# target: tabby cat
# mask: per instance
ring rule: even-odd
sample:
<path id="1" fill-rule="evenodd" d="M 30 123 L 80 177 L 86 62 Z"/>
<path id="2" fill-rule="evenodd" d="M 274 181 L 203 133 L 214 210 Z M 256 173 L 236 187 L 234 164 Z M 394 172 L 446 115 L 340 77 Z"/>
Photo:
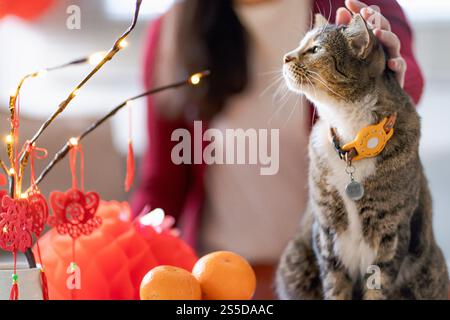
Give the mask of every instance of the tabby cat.
<path id="1" fill-rule="evenodd" d="M 281 299 L 447 299 L 449 277 L 444 258 L 433 234 L 431 198 L 419 156 L 420 119 L 411 100 L 395 79 L 395 74 L 386 67 L 386 54 L 370 28 L 360 15 L 354 15 L 349 26 L 329 25 L 323 16 L 317 15 L 313 30 L 309 31 L 296 50 L 286 55 L 283 73 L 288 86 L 293 91 L 304 94 L 316 107 L 320 117 L 312 131 L 310 141 L 309 204 L 298 232 L 283 253 L 276 275 L 276 288 Z M 344 150 L 343 144 L 353 141 L 362 128 L 382 123 L 384 132 L 393 134 L 379 154 L 356 160 L 360 150 Z"/>

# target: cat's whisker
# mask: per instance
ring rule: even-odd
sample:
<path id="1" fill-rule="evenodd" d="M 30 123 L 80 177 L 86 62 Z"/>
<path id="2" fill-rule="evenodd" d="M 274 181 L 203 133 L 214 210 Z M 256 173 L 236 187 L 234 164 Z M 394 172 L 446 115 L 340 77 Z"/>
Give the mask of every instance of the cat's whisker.
<path id="1" fill-rule="evenodd" d="M 317 6 L 318 12 L 319 14 L 323 16 L 322 10 L 321 9 L 319 5 L 317 4 L 319 3 L 315 3 L 316 8 Z M 322 33 L 324 29 L 325 28 L 322 28 L 319 34 L 323 34 Z"/>
<path id="2" fill-rule="evenodd" d="M 279 114 L 279 112 L 281 112 L 290 100 L 290 98 L 293 93 L 283 82 L 283 86 L 282 89 L 285 89 L 285 93 L 282 99 L 279 100 L 279 103 L 276 103 L 276 100 L 273 101 L 273 104 L 279 104 L 279 105 L 271 116 L 269 120 L 268 119 L 268 123 L 270 126 L 275 117 L 275 115 Z"/>
<path id="3" fill-rule="evenodd" d="M 280 102 L 284 101 L 285 97 L 289 94 L 290 91 L 284 83 L 284 82 L 280 84 L 279 90 L 274 94 L 273 99 L 273 103 Z"/>
<path id="4" fill-rule="evenodd" d="M 283 99 L 278 97 L 284 97 L 287 91 L 289 91 L 286 85 L 285 86 L 284 77 L 282 80 L 278 85 L 278 87 L 277 89 L 272 96 L 272 100 L 274 104 L 277 100 L 281 101 Z"/>
<path id="5" fill-rule="evenodd" d="M 299 100 L 301 104 L 301 106 L 300 104 L 301 114 L 301 118 L 303 121 L 304 111 L 304 104 L 303 106 L 304 100 L 304 94 L 302 93 L 302 94 L 297 96 L 297 99 L 295 103 L 293 111 L 296 107 L 298 103 Z M 301 91 L 303 92 L 303 82 L 301 79 L 300 84 Z M 291 114 L 288 120 L 289 121 L 293 114 L 292 110 L 291 113 Z"/>
<path id="6" fill-rule="evenodd" d="M 280 84 L 284 79 L 282 75 L 277 76 L 279 77 L 274 77 L 278 79 L 276 79 L 265 88 L 261 93 L 259 97 L 261 98 L 262 97 L 270 90 L 275 86 Z M 277 90 L 278 91 L 279 87 Z"/>
<path id="7" fill-rule="evenodd" d="M 306 32 L 302 26 L 298 24 L 292 25 L 294 24 L 290 24 L 287 28 L 291 28 L 293 29 L 289 31 L 296 32 L 296 35 L 300 34 L 303 37 L 306 33 Z M 312 28 L 310 28 L 306 30 L 310 30 Z"/>
<path id="8" fill-rule="evenodd" d="M 314 81 L 315 80 L 319 82 L 332 93 L 333 93 L 338 96 L 344 99 L 344 97 L 338 93 L 336 92 L 328 86 L 321 76 L 317 73 L 314 73 L 318 76 L 316 77 L 315 78 L 313 71 L 309 71 L 310 73 L 311 79 L 312 77 Z"/>
<path id="9" fill-rule="evenodd" d="M 323 78 L 317 73 L 313 71 L 308 71 L 313 79 L 318 81 L 323 85 L 331 92 L 335 94 L 344 99 L 344 97 L 333 90 L 328 86 Z M 314 77 L 315 74 L 318 77 Z"/>
<path id="10" fill-rule="evenodd" d="M 317 9 L 319 14 L 322 15 L 323 15 L 321 8 L 317 2 L 315 2 L 315 5 Z"/>
<path id="11" fill-rule="evenodd" d="M 325 24 L 323 29 L 322 31 L 323 33 L 325 29 L 329 26 L 330 26 L 330 20 L 332 12 L 332 7 L 331 0 L 327 0 L 329 1 L 329 14 L 327 18 L 327 23 Z"/>
<path id="12" fill-rule="evenodd" d="M 315 80 L 319 82 L 327 89 L 332 93 L 336 95 L 344 100 L 347 100 L 344 97 L 333 90 L 322 80 L 318 78 L 314 77 L 314 75 L 312 74 L 309 75 Z"/>
<path id="13" fill-rule="evenodd" d="M 329 26 L 330 25 L 330 21 L 332 13 L 332 7 L 331 0 L 328 0 L 329 4 L 329 14 L 327 20 L 327 26 Z"/>
<path id="14" fill-rule="evenodd" d="M 332 9 L 331 0 L 329 0 L 329 13 L 327 19 L 326 18 L 327 23 L 323 25 L 319 34 L 322 35 L 324 31 L 325 31 L 328 26 L 330 26 L 330 22 L 332 11 Z M 323 13 L 321 11 L 320 13 L 320 9 L 319 9 L 319 13 L 323 16 L 325 17 Z"/>
<path id="15" fill-rule="evenodd" d="M 307 73 L 311 75 L 315 75 L 318 79 L 319 80 L 320 80 L 324 83 L 326 82 L 320 74 L 314 71 L 308 70 Z"/>
<path id="16" fill-rule="evenodd" d="M 268 121 L 268 124 L 271 125 L 273 120 L 274 120 L 275 116 L 276 115 L 284 108 L 289 100 L 289 98 L 284 101 L 284 102 L 279 104 L 279 105 L 276 109 L 271 116 Z M 289 90 L 288 89 L 288 94 L 290 94 Z"/>
<path id="17" fill-rule="evenodd" d="M 298 95 L 296 99 L 296 101 L 293 106 L 291 110 L 287 120 L 286 121 L 283 125 L 282 128 L 285 128 L 289 122 L 292 118 L 294 114 L 297 107 L 298 102 L 300 99 L 301 95 Z"/>
<path id="18" fill-rule="evenodd" d="M 269 70 L 265 72 L 261 72 L 256 75 L 260 76 L 263 76 L 277 74 L 282 74 L 283 72 L 284 71 L 280 68 L 276 68 L 278 69 L 270 70 Z"/>
<path id="19" fill-rule="evenodd" d="M 308 30 L 311 30 L 313 28 L 314 16 L 313 10 L 310 10 L 310 21 Z"/>
<path id="20" fill-rule="evenodd" d="M 314 91 L 314 96 L 317 97 L 317 92 L 315 87 L 311 80 L 306 76 L 305 77 L 305 78 L 310 84 Z"/>
<path id="21" fill-rule="evenodd" d="M 325 83 L 321 80 L 317 78 L 312 75 L 309 75 L 313 78 L 312 79 L 317 81 L 321 84 L 328 90 L 332 93 L 338 96 L 343 99 L 345 99 L 344 97 L 333 90 Z"/>

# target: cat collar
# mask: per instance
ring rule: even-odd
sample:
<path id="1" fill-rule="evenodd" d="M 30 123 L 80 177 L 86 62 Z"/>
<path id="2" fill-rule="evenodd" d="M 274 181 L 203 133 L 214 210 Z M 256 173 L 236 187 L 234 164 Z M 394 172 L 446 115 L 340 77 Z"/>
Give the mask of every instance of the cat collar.
<path id="1" fill-rule="evenodd" d="M 352 165 L 352 161 L 354 161 L 376 156 L 384 150 L 386 144 L 393 135 L 394 131 L 394 127 L 396 120 L 396 113 L 387 118 L 385 117 L 382 121 L 375 125 L 371 125 L 361 129 L 354 140 L 341 147 L 335 128 L 330 129 L 333 146 L 340 158 L 346 162 L 345 172 L 349 175 L 350 181 L 345 188 L 345 192 L 350 200 L 357 201 L 363 198 L 365 192 L 363 184 L 357 181 L 355 177 L 356 168 Z"/>
<path id="2" fill-rule="evenodd" d="M 394 126 L 398 115 L 394 114 L 384 118 L 378 124 L 365 127 L 360 130 L 353 141 L 350 142 L 341 147 L 339 139 L 335 128 L 330 128 L 333 146 L 341 159 L 348 161 L 355 161 L 371 157 L 375 157 L 383 151 L 387 143 L 394 133 Z"/>

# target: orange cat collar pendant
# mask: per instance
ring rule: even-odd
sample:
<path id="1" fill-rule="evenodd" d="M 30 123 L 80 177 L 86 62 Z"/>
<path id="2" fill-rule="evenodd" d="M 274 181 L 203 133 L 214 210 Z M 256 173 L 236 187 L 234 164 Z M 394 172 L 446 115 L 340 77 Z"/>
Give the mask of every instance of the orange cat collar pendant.
<path id="1" fill-rule="evenodd" d="M 392 114 L 389 118 L 385 118 L 380 122 L 378 124 L 365 127 L 360 130 L 355 138 L 352 142 L 348 143 L 341 147 L 335 128 L 331 128 L 330 131 L 333 145 L 340 158 L 346 162 L 345 172 L 350 176 L 350 183 L 345 187 L 345 192 L 350 199 L 354 201 L 360 200 L 364 195 L 364 188 L 362 184 L 355 180 L 355 173 L 356 169 L 351 162 L 376 156 L 383 151 L 387 143 L 394 133 L 394 127 L 396 120 L 396 114 Z"/>
<path id="2" fill-rule="evenodd" d="M 356 149 L 356 155 L 351 159 L 354 161 L 376 156 L 383 151 L 387 143 L 394 133 L 394 129 L 393 128 L 396 121 L 396 114 L 392 114 L 389 118 L 384 118 L 380 123 L 362 128 L 358 133 L 355 140 L 342 146 L 342 150 L 349 153 L 352 149 Z"/>

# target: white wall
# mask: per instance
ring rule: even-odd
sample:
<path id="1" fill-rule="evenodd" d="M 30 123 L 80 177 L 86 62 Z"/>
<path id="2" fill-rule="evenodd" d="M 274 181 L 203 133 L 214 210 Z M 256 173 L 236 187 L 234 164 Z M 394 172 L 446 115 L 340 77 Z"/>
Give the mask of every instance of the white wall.
<path id="1" fill-rule="evenodd" d="M 424 95 L 419 107 L 419 112 L 422 117 L 422 129 L 421 156 L 429 181 L 433 197 L 434 211 L 434 228 L 438 242 L 441 246 L 448 261 L 450 262 L 450 235 L 449 231 L 450 223 L 450 136 L 449 128 L 450 116 L 450 20 L 437 23 L 430 22 L 424 23 L 413 23 L 415 29 L 417 57 L 419 61 L 426 78 L 426 85 Z"/>

